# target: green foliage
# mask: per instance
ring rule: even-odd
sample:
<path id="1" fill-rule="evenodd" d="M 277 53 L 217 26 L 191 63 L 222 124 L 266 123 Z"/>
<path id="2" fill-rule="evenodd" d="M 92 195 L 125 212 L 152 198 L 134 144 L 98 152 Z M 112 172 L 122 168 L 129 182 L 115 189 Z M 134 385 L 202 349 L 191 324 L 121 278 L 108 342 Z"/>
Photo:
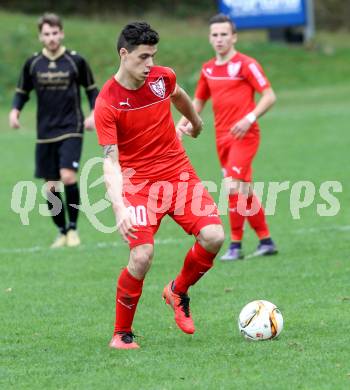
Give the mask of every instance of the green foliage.
<path id="1" fill-rule="evenodd" d="M 215 13 L 217 9 L 216 2 L 212 0 L 193 0 L 189 1 L 179 0 L 168 1 L 160 0 L 136 0 L 132 1 L 114 0 L 106 0 L 102 2 L 97 0 L 76 0 L 73 2 L 70 0 L 63 0 L 56 2 L 51 1 L 43 7 L 43 2 L 38 0 L 25 1 L 21 0 L 3 0 L 1 6 L 9 10 L 30 13 L 40 14 L 47 10 L 63 14 L 79 14 L 84 15 L 105 14 L 110 15 L 111 13 L 122 14 L 134 14 L 141 15 L 148 12 L 155 12 L 174 17 L 192 17 L 195 15 L 207 16 Z"/>
<path id="2" fill-rule="evenodd" d="M 316 20 L 317 26 L 326 27 L 335 31 L 341 28 L 349 30 L 350 6 L 350 2 L 341 0 L 314 0 L 316 16 Z"/>

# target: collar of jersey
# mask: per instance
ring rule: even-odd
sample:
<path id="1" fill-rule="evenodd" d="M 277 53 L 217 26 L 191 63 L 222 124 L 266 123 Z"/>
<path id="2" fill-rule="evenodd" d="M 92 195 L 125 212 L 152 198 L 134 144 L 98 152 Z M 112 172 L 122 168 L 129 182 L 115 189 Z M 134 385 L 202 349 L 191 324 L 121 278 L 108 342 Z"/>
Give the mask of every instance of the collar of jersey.
<path id="1" fill-rule="evenodd" d="M 53 61 L 57 60 L 57 59 L 65 53 L 66 49 L 64 46 L 61 46 L 55 55 L 51 55 L 47 49 L 43 47 L 42 54 L 50 60 Z"/>
<path id="2" fill-rule="evenodd" d="M 215 66 L 225 66 L 229 63 L 233 61 L 234 61 L 234 60 L 239 53 L 237 50 L 236 52 L 233 56 L 223 63 L 217 64 L 217 60 L 215 58 Z"/>

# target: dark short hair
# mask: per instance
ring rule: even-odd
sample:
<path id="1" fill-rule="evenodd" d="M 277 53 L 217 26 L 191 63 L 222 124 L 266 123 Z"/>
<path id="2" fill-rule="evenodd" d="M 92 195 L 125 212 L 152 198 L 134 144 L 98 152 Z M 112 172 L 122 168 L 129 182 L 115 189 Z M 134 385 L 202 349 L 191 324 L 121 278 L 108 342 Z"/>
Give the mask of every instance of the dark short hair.
<path id="1" fill-rule="evenodd" d="M 63 25 L 62 21 L 58 15 L 53 13 L 44 13 L 38 20 L 38 26 L 39 32 L 41 32 L 43 25 L 46 24 L 50 25 L 52 27 L 59 27 L 61 31 L 63 29 Z"/>
<path id="2" fill-rule="evenodd" d="M 229 23 L 231 26 L 233 34 L 234 33 L 238 32 L 235 24 L 227 15 L 220 13 L 213 16 L 209 19 L 209 26 L 210 26 L 215 23 Z"/>
<path id="3" fill-rule="evenodd" d="M 159 41 L 159 36 L 157 32 L 151 28 L 149 24 L 145 22 L 133 22 L 125 26 L 121 32 L 117 41 L 117 49 L 119 54 L 121 48 L 125 48 L 130 52 L 134 50 L 137 46 L 142 45 L 156 45 Z"/>

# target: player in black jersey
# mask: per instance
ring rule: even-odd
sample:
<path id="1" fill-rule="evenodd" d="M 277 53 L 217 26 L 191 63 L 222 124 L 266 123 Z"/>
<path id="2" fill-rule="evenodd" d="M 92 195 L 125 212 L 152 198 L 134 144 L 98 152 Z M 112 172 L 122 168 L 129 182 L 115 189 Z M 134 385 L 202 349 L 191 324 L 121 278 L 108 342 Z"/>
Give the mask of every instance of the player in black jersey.
<path id="1" fill-rule="evenodd" d="M 54 222 L 61 232 L 51 247 L 76 246 L 80 244 L 80 240 L 77 230 L 78 209 L 72 205 L 79 205 L 79 189 L 77 183 L 77 174 L 81 153 L 84 128 L 92 130 L 94 127 L 93 110 L 98 91 L 94 81 L 92 73 L 86 60 L 75 52 L 67 50 L 62 44 L 64 35 L 62 22 L 57 15 L 46 13 L 38 21 L 39 39 L 43 45 L 42 52 L 35 54 L 26 61 L 23 67 L 13 101 L 12 109 L 9 115 L 9 121 L 12 128 L 20 128 L 19 118 L 21 110 L 29 98 L 30 91 L 34 89 L 37 96 L 37 125 L 36 162 L 35 176 L 44 179 L 47 183 L 47 202 Z M 85 120 L 81 109 L 80 86 L 84 87 L 91 107 L 91 113 Z M 62 202 L 59 185 L 60 180 L 64 185 L 66 204 Z M 65 208 L 68 212 L 69 222 L 66 225 Z"/>

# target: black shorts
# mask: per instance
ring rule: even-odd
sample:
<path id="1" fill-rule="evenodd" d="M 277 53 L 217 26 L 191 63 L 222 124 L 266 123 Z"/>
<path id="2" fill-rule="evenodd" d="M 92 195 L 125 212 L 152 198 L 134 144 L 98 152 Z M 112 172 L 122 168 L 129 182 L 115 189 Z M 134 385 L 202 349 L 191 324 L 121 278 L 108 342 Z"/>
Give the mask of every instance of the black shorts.
<path id="1" fill-rule="evenodd" d="M 64 168 L 78 171 L 82 148 L 83 139 L 79 137 L 72 137 L 61 141 L 49 143 L 40 143 L 36 144 L 35 159 L 36 163 L 35 172 L 35 177 L 50 180 L 60 180 L 60 169 Z"/>

